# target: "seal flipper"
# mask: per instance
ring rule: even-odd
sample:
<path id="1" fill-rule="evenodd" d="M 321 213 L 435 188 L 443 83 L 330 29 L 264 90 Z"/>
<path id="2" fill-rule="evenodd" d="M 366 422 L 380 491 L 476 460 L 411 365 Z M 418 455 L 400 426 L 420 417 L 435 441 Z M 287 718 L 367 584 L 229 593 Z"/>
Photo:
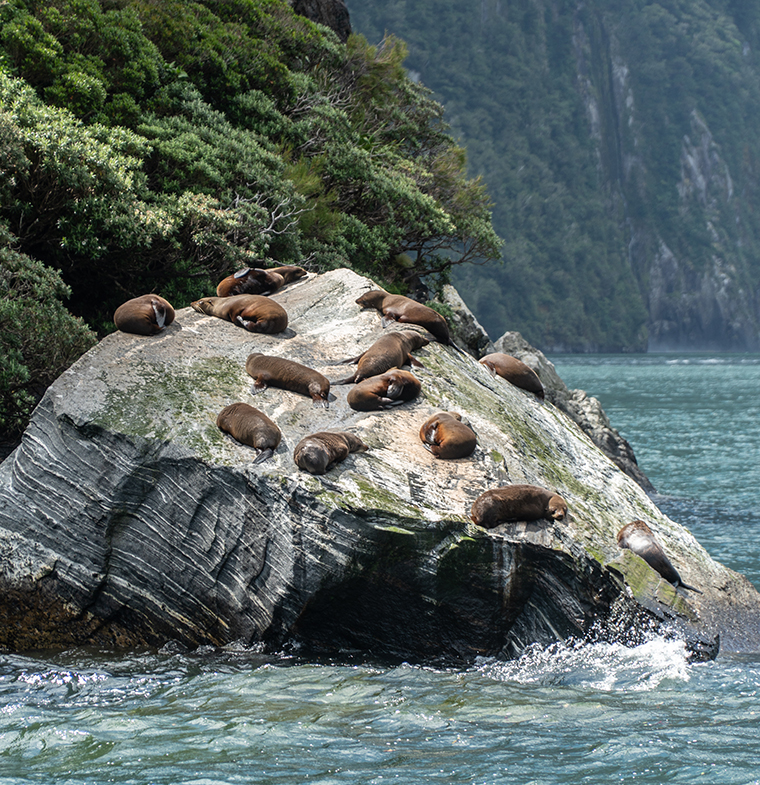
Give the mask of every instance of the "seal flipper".
<path id="1" fill-rule="evenodd" d="M 352 375 L 343 379 L 329 382 L 332 385 L 342 385 L 351 384 L 355 382 L 356 378 L 356 374 Z"/>
<path id="2" fill-rule="evenodd" d="M 259 454 L 253 461 L 254 464 L 262 463 L 272 457 L 275 451 L 271 448 L 267 448 L 262 450 Z"/>
<path id="3" fill-rule="evenodd" d="M 408 354 L 408 363 L 413 367 L 425 368 L 425 366 L 418 360 L 412 356 Z"/>
<path id="4" fill-rule="evenodd" d="M 254 395 L 258 394 L 264 391 L 269 387 L 268 382 L 270 381 L 271 377 L 264 372 L 260 372 L 254 379 L 251 388 L 251 394 Z"/>
<path id="5" fill-rule="evenodd" d="M 679 582 L 675 584 L 676 588 L 681 588 L 700 594 L 704 593 L 700 590 L 684 583 L 679 579 Z"/>

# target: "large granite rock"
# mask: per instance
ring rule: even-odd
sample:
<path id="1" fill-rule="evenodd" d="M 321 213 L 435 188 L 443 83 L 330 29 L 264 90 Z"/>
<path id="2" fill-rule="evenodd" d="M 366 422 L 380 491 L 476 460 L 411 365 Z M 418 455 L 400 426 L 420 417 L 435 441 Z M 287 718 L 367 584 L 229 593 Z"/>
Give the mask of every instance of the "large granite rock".
<path id="1" fill-rule="evenodd" d="M 720 632 L 724 651 L 758 650 L 760 597 L 745 579 L 712 560 L 688 532 L 662 514 L 639 486 L 621 471 L 556 407 L 493 377 L 473 357 L 436 343 L 418 351 L 422 397 L 388 411 L 360 414 L 346 405 L 347 386 L 336 386 L 329 410 L 314 408 L 308 398 L 273 388 L 253 398 L 243 363 L 252 351 L 276 354 L 315 367 L 334 380 L 347 374 L 337 361 L 359 354 L 381 334 L 380 315 L 354 305 L 371 282 L 349 271 L 339 270 L 299 281 L 273 297 L 287 309 L 291 322 L 285 334 L 264 337 L 185 308 L 159 337 L 111 334 L 50 386 L 17 450 L 0 467 L 0 645 L 14 649 L 75 645 L 159 645 L 174 639 L 187 645 L 239 643 L 276 648 L 295 642 L 326 651 L 358 651 L 417 660 L 517 654 L 533 642 L 546 643 L 568 636 L 596 635 L 634 641 L 645 628 L 676 626 L 696 651 Z M 554 488 L 567 499 L 571 512 L 564 522 L 515 523 L 484 531 L 468 521 L 470 504 L 486 488 L 520 481 Z M 218 431 L 215 416 L 226 404 L 250 401 L 278 423 L 284 438 L 270 462 L 253 464 L 254 451 Z M 297 470 L 292 448 L 305 434 L 322 429 L 351 429 L 371 446 L 318 478 Z M 462 411 L 478 434 L 479 446 L 470 459 L 436 461 L 417 437 L 421 421 L 440 409 Z M 702 595 L 674 589 L 631 552 L 618 550 L 615 537 L 620 527 L 638 517 L 649 521 L 685 581 L 702 589 Z"/>

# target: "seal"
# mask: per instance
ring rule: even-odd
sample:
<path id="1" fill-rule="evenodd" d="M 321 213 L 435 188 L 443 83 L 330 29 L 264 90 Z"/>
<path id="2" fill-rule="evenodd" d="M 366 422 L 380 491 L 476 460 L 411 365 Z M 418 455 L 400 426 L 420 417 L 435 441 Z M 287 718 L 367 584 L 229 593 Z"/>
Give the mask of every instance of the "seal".
<path id="1" fill-rule="evenodd" d="M 227 297 L 242 294 L 270 295 L 287 284 L 304 277 L 308 274 L 306 270 L 294 265 L 285 265 L 278 267 L 265 269 L 261 268 L 244 268 L 225 278 L 218 285 L 216 291 L 218 297 Z"/>
<path id="2" fill-rule="evenodd" d="M 334 464 L 343 461 L 351 452 L 364 452 L 370 447 L 352 432 L 338 432 L 320 431 L 307 436 L 296 445 L 293 456 L 296 464 L 302 469 L 312 474 L 318 475 L 325 474 Z"/>
<path id="3" fill-rule="evenodd" d="M 636 520 L 620 529 L 617 535 L 617 542 L 619 547 L 630 550 L 641 558 L 664 579 L 675 586 L 702 594 L 700 590 L 686 584 L 682 580 L 679 574 L 668 558 L 649 526 L 644 521 Z"/>
<path id="4" fill-rule="evenodd" d="M 355 300 L 363 308 L 376 308 L 383 316 L 382 323 L 384 327 L 392 321 L 415 324 L 421 326 L 430 332 L 438 342 L 459 349 L 451 340 L 448 324 L 445 318 L 435 310 L 412 299 L 401 295 L 393 295 L 381 289 L 372 289 Z"/>
<path id="5" fill-rule="evenodd" d="M 174 321 L 175 311 L 167 300 L 155 294 L 147 294 L 129 300 L 118 307 L 115 312 L 113 318 L 114 323 L 118 330 L 125 332 L 142 335 L 155 335 Z"/>
<path id="6" fill-rule="evenodd" d="M 329 409 L 329 400 L 330 383 L 327 378 L 317 371 L 293 361 L 284 358 L 258 353 L 251 353 L 246 360 L 246 371 L 253 379 L 252 393 L 257 394 L 272 386 L 306 395 L 312 398 L 314 406 L 322 406 Z"/>
<path id="7" fill-rule="evenodd" d="M 260 451 L 253 463 L 259 463 L 271 457 L 281 440 L 281 431 L 277 425 L 258 409 L 246 403 L 238 402 L 230 405 L 221 410 L 217 417 L 216 423 L 220 430 L 230 434 L 236 441 L 246 444 Z"/>
<path id="8" fill-rule="evenodd" d="M 460 414 L 453 412 L 440 412 L 429 418 L 420 428 L 420 438 L 423 442 L 423 446 L 437 458 L 448 459 L 456 459 L 466 457 L 472 454 L 477 444 L 477 437 L 470 427 L 462 422 Z"/>
<path id="9" fill-rule="evenodd" d="M 284 331 L 288 324 L 288 316 L 283 307 L 273 300 L 261 295 L 242 294 L 225 297 L 205 297 L 191 303 L 192 309 L 205 314 L 227 320 L 252 332 L 267 334 L 272 334 Z"/>
<path id="10" fill-rule="evenodd" d="M 503 353 L 492 353 L 483 357 L 479 362 L 489 369 L 492 375 L 498 375 L 517 387 L 533 393 L 542 400 L 545 398 L 544 388 L 536 372 L 519 359 Z"/>
<path id="11" fill-rule="evenodd" d="M 421 389 L 421 383 L 412 373 L 394 368 L 382 374 L 361 381 L 350 391 L 347 397 L 347 402 L 350 407 L 359 411 L 370 411 L 384 409 L 401 404 L 414 398 L 418 395 Z"/>
<path id="12" fill-rule="evenodd" d="M 547 518 L 562 520 L 567 513 L 567 504 L 561 496 L 538 486 L 523 484 L 517 484 L 489 490 L 481 494 L 472 505 L 470 516 L 476 524 L 490 529 L 506 521 L 529 521 Z"/>
<path id="13" fill-rule="evenodd" d="M 358 363 L 357 371 L 351 376 L 332 383 L 341 385 L 359 382 L 370 377 L 379 375 L 393 368 L 399 368 L 404 365 L 408 364 L 419 367 L 425 367 L 415 358 L 411 356 L 411 352 L 430 343 L 421 333 L 410 330 L 392 332 L 384 335 L 378 339 L 363 353 L 357 357 L 346 360 L 341 364 Z"/>

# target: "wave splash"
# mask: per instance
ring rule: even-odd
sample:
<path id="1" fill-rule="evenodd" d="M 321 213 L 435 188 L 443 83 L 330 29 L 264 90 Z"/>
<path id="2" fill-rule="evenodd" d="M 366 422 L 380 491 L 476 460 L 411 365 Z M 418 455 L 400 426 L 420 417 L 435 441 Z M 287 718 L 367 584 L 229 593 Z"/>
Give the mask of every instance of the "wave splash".
<path id="1" fill-rule="evenodd" d="M 683 640 L 653 636 L 633 648 L 619 643 L 597 642 L 590 643 L 568 641 L 555 643 L 547 647 L 532 646 L 518 659 L 505 662 L 484 658 L 476 661 L 476 668 L 483 676 L 499 681 L 546 686 L 562 686 L 611 692 L 656 690 L 669 681 L 682 684 L 690 680 L 689 654 Z"/>

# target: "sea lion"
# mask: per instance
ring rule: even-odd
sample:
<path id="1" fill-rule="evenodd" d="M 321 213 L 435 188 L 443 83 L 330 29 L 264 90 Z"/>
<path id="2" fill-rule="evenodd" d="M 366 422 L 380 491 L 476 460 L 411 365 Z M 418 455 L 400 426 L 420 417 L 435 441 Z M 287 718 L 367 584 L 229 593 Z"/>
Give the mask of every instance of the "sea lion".
<path id="1" fill-rule="evenodd" d="M 155 294 L 147 294 L 129 300 L 118 307 L 115 312 L 113 318 L 114 323 L 118 330 L 141 335 L 153 335 L 159 332 L 174 321 L 175 311 L 167 300 Z"/>
<path id="2" fill-rule="evenodd" d="M 445 318 L 435 310 L 412 299 L 401 295 L 393 295 L 381 289 L 372 289 L 355 300 L 363 308 L 376 308 L 383 316 L 382 323 L 384 327 L 392 321 L 415 324 L 421 326 L 430 332 L 438 342 L 458 348 L 451 340 L 448 324 Z"/>
<path id="3" fill-rule="evenodd" d="M 320 431 L 305 437 L 296 445 L 293 456 L 296 464 L 302 469 L 312 474 L 322 475 L 335 464 L 342 461 L 352 452 L 364 452 L 370 448 L 359 437 L 349 432 L 336 432 Z"/>
<path id="4" fill-rule="evenodd" d="M 285 265 L 278 267 L 265 269 L 261 268 L 244 268 L 225 278 L 218 285 L 216 291 L 218 297 L 227 297 L 242 294 L 270 295 L 287 284 L 304 277 L 308 274 L 306 270 L 294 265 Z"/>
<path id="5" fill-rule="evenodd" d="M 644 521 L 636 520 L 621 528 L 617 535 L 618 545 L 622 548 L 628 549 L 639 556 L 663 578 L 676 587 L 680 587 L 701 594 L 701 591 L 684 583 L 679 574 L 670 561 L 650 528 Z"/>
<path id="6" fill-rule="evenodd" d="M 538 486 L 523 484 L 516 484 L 486 491 L 479 496 L 472 505 L 470 516 L 475 523 L 486 528 L 492 528 L 506 521 L 530 521 L 545 518 L 562 520 L 567 512 L 567 504 L 561 496 Z"/>
<path id="7" fill-rule="evenodd" d="M 259 353 L 253 353 L 248 356 L 246 363 L 246 371 L 253 379 L 252 393 L 257 394 L 272 386 L 292 391 L 311 397 L 314 405 L 329 408 L 330 381 L 320 373 L 299 363 L 275 356 L 270 356 Z"/>
<path id="8" fill-rule="evenodd" d="M 343 361 L 343 364 L 358 362 L 356 373 L 332 384 L 347 384 L 359 382 L 370 377 L 379 375 L 393 368 L 399 368 L 404 365 L 408 364 L 419 367 L 425 367 L 415 358 L 411 356 L 411 352 L 430 343 L 421 333 L 410 330 L 393 332 L 383 335 L 378 339 L 363 353 L 357 357 Z"/>
<path id="9" fill-rule="evenodd" d="M 492 375 L 497 375 L 503 378 L 515 386 L 535 394 L 539 398 L 543 400 L 545 396 L 544 388 L 536 372 L 519 359 L 503 353 L 492 353 L 483 357 L 479 362 L 489 369 Z"/>
<path id="10" fill-rule="evenodd" d="M 437 458 L 448 459 L 454 459 L 466 457 L 472 454 L 477 444 L 477 437 L 469 426 L 461 422 L 461 415 L 454 412 L 439 412 L 428 419 L 420 428 L 420 437 L 425 448 Z"/>
<path id="11" fill-rule="evenodd" d="M 361 381 L 350 391 L 347 397 L 347 401 L 350 407 L 359 411 L 370 411 L 382 409 L 401 404 L 414 398 L 419 394 L 421 387 L 419 380 L 412 373 L 397 369 L 392 369 L 384 373 Z"/>
<path id="12" fill-rule="evenodd" d="M 235 440 L 261 451 L 252 463 L 259 463 L 270 458 L 281 440 L 281 432 L 278 426 L 261 411 L 246 403 L 238 402 L 226 407 L 218 414 L 216 424 L 223 431 L 230 434 Z"/>
<path id="13" fill-rule="evenodd" d="M 242 294 L 225 297 L 205 297 L 191 303 L 192 309 L 205 314 L 227 320 L 252 332 L 271 334 L 282 332 L 288 327 L 288 316 L 283 307 L 273 300 L 261 295 Z"/>

